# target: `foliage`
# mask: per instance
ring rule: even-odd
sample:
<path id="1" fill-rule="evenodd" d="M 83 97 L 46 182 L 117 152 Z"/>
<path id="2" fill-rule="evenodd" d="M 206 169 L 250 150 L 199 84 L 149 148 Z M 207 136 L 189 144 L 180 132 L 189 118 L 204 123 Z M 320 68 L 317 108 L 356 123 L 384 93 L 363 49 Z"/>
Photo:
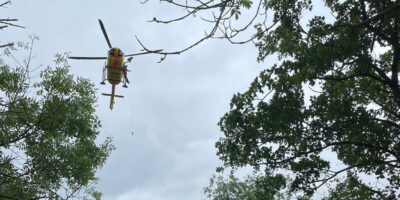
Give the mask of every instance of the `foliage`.
<path id="1" fill-rule="evenodd" d="M 266 175 L 257 174 L 251 175 L 253 176 L 248 176 L 242 181 L 235 177 L 232 171 L 226 179 L 223 174 L 218 176 L 214 175 L 210 180 L 210 183 L 208 187 L 204 188 L 204 192 L 209 199 L 216 200 L 247 200 L 270 199 L 290 199 L 291 195 L 290 193 L 286 194 L 284 191 L 280 191 L 286 186 L 286 179 L 284 176 L 280 175 L 264 174 Z"/>
<path id="2" fill-rule="evenodd" d="M 258 169 L 263 165 L 268 171 L 289 170 L 294 174 L 294 180 L 289 186 L 292 191 L 299 191 L 312 196 L 316 190 L 346 173 L 372 176 L 379 180 L 388 182 L 383 186 L 374 186 L 352 176 L 347 176 L 347 182 L 339 183 L 335 191 L 344 191 L 349 184 L 359 192 L 374 198 L 386 198 L 400 189 L 400 114 L 400 92 L 398 76 L 400 65 L 400 2 L 387 0 L 343 0 L 325 0 L 325 9 L 330 10 L 331 16 L 313 9 L 313 2 L 308 0 L 299 1 L 289 0 L 262 0 L 262 9 L 273 11 L 272 25 L 267 30 L 260 24 L 256 26 L 256 45 L 259 50 L 258 61 L 263 62 L 273 54 L 281 60 L 270 68 L 263 71 L 254 81 L 246 92 L 236 94 L 232 99 L 229 112 L 224 115 L 219 123 L 224 135 L 216 144 L 219 156 L 226 166 L 238 167 L 248 165 Z M 322 156 L 327 152 L 333 152 L 343 164 L 342 168 L 333 167 L 331 163 L 333 159 Z M 241 9 L 248 9 L 242 1 L 227 1 L 235 3 Z"/>
<path id="3" fill-rule="evenodd" d="M 377 200 L 382 198 L 380 198 L 374 197 L 374 193 L 378 191 L 373 191 L 369 188 L 360 182 L 359 178 L 357 177 L 353 174 L 349 173 L 347 179 L 343 181 L 340 181 L 335 187 L 335 188 L 330 191 L 328 197 L 324 198 L 324 200 L 331 200 L 352 199 L 366 199 Z"/>
<path id="4" fill-rule="evenodd" d="M 23 64 L 17 62 L 14 68 L 2 60 L 0 64 L 0 199 L 69 199 L 81 194 L 85 189 L 89 189 L 96 180 L 95 171 L 103 165 L 113 147 L 109 137 L 101 145 L 94 142 L 99 134 L 100 122 L 95 113 L 96 98 L 93 84 L 89 80 L 71 75 L 68 70 L 68 65 L 63 55 L 57 55 L 56 60 L 56 67 L 47 67 L 40 74 L 40 78 L 31 76 L 30 72 L 36 72 L 29 68 L 31 57 L 27 58 Z M 13 50 L 8 49 L 3 59 L 12 57 Z M 97 198 L 101 196 L 98 192 L 91 190 L 92 195 Z M 29 56 L 32 48 L 27 47 Z"/>

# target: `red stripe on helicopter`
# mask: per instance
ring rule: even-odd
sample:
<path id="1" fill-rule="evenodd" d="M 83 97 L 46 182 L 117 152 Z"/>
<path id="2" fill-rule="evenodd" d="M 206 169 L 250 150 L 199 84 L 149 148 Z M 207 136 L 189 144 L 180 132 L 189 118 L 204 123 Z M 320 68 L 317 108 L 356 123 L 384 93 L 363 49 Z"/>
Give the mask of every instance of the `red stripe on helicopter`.
<path id="1" fill-rule="evenodd" d="M 118 53 L 119 49 L 115 48 L 114 51 L 114 65 L 112 65 L 116 68 L 118 68 Z"/>

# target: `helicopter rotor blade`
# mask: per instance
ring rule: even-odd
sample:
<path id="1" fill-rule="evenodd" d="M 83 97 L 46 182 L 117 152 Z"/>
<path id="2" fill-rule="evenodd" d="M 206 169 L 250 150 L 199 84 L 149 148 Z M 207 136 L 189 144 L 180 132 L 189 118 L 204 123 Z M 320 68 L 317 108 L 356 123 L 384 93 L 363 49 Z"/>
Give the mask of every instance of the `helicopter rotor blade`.
<path id="1" fill-rule="evenodd" d="M 81 57 L 71 56 L 67 58 L 69 59 L 73 59 L 88 60 L 100 60 L 107 59 L 107 57 Z"/>
<path id="2" fill-rule="evenodd" d="M 104 36 L 110 49 L 112 48 L 112 46 L 109 39 L 104 26 L 101 20 L 100 19 L 98 20 Z"/>

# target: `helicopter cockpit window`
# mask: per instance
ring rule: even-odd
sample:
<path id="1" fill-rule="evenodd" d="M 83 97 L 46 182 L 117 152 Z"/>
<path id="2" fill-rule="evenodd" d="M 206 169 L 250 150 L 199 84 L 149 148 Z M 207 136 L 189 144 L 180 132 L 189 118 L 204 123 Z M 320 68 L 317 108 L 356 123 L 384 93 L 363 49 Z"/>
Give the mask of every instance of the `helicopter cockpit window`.
<path id="1" fill-rule="evenodd" d="M 119 49 L 118 56 L 123 56 L 125 54 L 120 50 Z"/>
<path id="2" fill-rule="evenodd" d="M 109 55 L 114 55 L 114 49 L 110 49 L 112 50 L 109 50 L 109 53 L 108 51 Z"/>

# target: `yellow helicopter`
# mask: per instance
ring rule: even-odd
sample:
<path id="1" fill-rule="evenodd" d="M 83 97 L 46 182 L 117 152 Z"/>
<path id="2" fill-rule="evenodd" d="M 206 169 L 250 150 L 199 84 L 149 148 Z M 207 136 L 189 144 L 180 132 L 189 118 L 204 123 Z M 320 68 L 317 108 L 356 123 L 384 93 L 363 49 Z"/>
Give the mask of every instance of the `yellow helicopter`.
<path id="1" fill-rule="evenodd" d="M 105 66 L 103 67 L 103 71 L 102 82 L 99 84 L 105 85 L 106 79 L 112 86 L 111 94 L 102 93 L 101 95 L 110 96 L 110 109 L 112 110 L 115 102 L 114 99 L 116 97 L 123 98 L 123 95 L 115 95 L 115 88 L 119 83 L 123 82 L 123 87 L 127 89 L 127 84 L 129 84 L 129 81 L 127 77 L 127 72 L 129 71 L 126 64 L 132 61 L 132 57 L 136 54 L 124 55 L 121 49 L 112 46 L 109 39 L 104 26 L 101 20 L 99 18 L 99 23 L 104 36 L 110 49 L 107 57 L 81 57 L 71 56 L 67 58 L 72 59 L 95 60 L 102 60 L 102 59 L 106 60 Z M 124 62 L 124 58 L 128 57 L 127 62 Z"/>

